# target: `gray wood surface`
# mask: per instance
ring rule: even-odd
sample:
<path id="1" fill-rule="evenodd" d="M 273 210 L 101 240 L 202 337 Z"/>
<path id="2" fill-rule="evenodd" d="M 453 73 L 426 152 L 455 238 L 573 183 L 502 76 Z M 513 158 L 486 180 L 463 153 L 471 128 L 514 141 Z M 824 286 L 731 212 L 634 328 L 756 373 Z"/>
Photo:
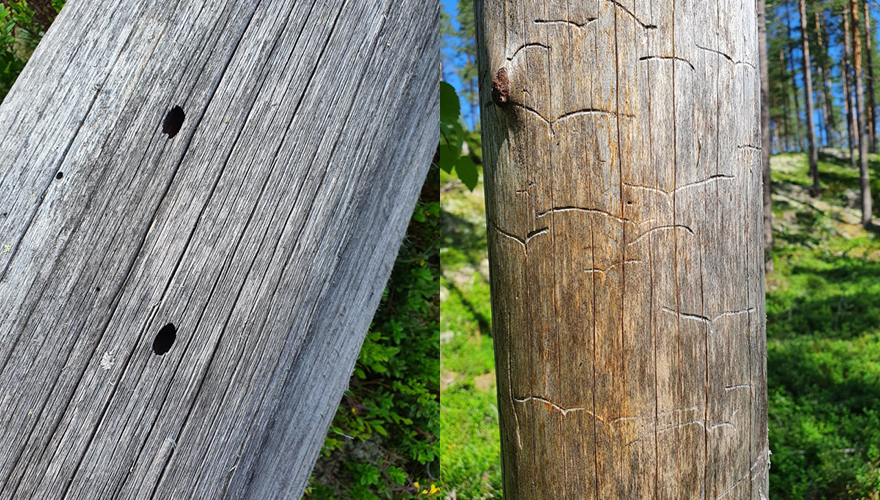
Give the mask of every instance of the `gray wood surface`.
<path id="1" fill-rule="evenodd" d="M 769 459 L 766 398 L 766 352 L 763 269 L 760 98 L 755 0 L 593 0 L 589 2 L 508 0 L 477 0 L 477 16 L 494 336 L 496 349 L 505 499 L 759 499 L 767 497 Z M 507 102 L 492 98 L 492 80 L 509 88 Z"/>
<path id="2" fill-rule="evenodd" d="M 437 142 L 439 60 L 438 3 L 426 0 L 257 0 L 107 2 L 69 0 L 0 108 L 0 426 L 0 498 L 80 499 L 161 498 L 299 498 L 351 371 L 387 278 Z M 153 338 L 169 322 L 177 328 L 176 341 L 165 355 L 153 354 Z M 181 130 L 173 139 L 161 132 L 166 113 L 177 104 L 186 112 Z"/>

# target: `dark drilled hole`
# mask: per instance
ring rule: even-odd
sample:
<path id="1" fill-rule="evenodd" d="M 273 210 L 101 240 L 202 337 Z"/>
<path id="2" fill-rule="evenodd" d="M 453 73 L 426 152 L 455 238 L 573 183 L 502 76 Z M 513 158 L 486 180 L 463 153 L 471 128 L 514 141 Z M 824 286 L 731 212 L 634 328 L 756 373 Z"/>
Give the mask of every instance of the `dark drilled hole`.
<path id="1" fill-rule="evenodd" d="M 168 323 L 160 329 L 155 338 L 153 344 L 153 352 L 158 355 L 163 355 L 169 351 L 176 339 L 176 328 L 172 323 Z"/>
<path id="2" fill-rule="evenodd" d="M 63 172 L 61 172 L 59 171 L 56 175 L 56 179 L 61 180 L 63 177 Z"/>
<path id="3" fill-rule="evenodd" d="M 180 106 L 174 106 L 167 114 L 163 122 L 162 131 L 170 137 L 168 138 L 173 138 L 180 130 L 185 119 L 185 114 L 183 110 Z"/>

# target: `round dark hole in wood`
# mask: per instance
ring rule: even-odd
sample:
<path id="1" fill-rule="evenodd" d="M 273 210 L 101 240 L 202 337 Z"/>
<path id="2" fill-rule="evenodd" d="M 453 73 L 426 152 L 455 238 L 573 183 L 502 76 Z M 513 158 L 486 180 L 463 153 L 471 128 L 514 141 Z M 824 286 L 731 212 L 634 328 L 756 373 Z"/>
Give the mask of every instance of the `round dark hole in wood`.
<path id="1" fill-rule="evenodd" d="M 175 106 L 167 113 L 163 122 L 162 129 L 163 133 L 167 134 L 169 138 L 173 138 L 180 130 L 185 119 L 185 114 L 183 109 L 179 106 Z"/>
<path id="2" fill-rule="evenodd" d="M 176 339 L 176 328 L 172 323 L 168 323 L 160 329 L 155 338 L 153 344 L 153 352 L 158 355 L 163 355 L 169 351 Z"/>
<path id="3" fill-rule="evenodd" d="M 63 177 L 63 172 L 61 172 L 59 171 L 56 175 L 56 179 L 61 180 Z"/>

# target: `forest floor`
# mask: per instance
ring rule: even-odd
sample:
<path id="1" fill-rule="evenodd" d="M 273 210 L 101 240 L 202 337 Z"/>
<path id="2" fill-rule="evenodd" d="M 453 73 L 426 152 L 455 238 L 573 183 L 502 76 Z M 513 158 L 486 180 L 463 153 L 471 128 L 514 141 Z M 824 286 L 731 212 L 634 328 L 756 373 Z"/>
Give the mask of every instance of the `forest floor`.
<path id="1" fill-rule="evenodd" d="M 773 498 L 873 498 L 880 490 L 880 233 L 864 231 L 859 224 L 858 196 L 859 172 L 829 153 L 820 156 L 820 177 L 824 191 L 819 199 L 810 198 L 807 158 L 805 154 L 781 154 L 772 158 L 774 251 L 774 270 L 767 274 L 768 397 L 771 459 L 770 492 Z M 502 498 L 493 347 L 490 332 L 491 318 L 482 183 L 471 193 L 453 177 L 441 176 L 442 225 L 441 354 L 441 476 L 447 500 Z M 880 202 L 880 156 L 871 156 L 872 193 Z M 875 210 L 874 219 L 880 224 L 880 211 Z"/>

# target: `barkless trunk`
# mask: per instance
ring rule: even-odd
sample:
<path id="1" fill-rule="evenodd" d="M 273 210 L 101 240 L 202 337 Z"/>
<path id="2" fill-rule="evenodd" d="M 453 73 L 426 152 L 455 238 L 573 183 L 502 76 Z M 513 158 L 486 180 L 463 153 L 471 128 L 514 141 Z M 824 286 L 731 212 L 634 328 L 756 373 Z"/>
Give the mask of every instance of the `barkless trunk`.
<path id="1" fill-rule="evenodd" d="M 767 497 L 769 457 L 767 437 L 762 189 L 761 88 L 756 4 L 755 0 L 539 2 L 529 0 L 477 0 L 477 12 L 482 124 L 493 319 L 505 499 L 589 499 Z"/>

